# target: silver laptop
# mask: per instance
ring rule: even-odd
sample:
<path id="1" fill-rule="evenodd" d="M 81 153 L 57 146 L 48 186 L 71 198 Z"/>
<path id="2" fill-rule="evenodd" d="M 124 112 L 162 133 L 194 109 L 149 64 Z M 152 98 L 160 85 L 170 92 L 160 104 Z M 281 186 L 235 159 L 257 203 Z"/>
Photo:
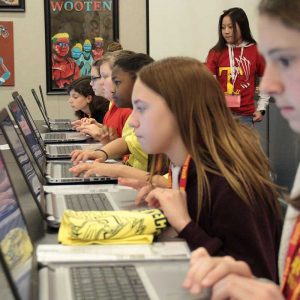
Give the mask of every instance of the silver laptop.
<path id="1" fill-rule="evenodd" d="M 39 99 L 34 89 L 31 89 L 31 91 L 39 109 L 47 127 L 48 127 L 50 131 L 75 131 L 75 130 L 69 121 L 69 123 L 50 123 L 50 122 Z"/>
<path id="2" fill-rule="evenodd" d="M 69 161 L 55 161 L 47 162 L 46 157 L 42 149 L 34 136 L 29 134 L 30 135 L 25 135 L 25 141 L 34 159 L 41 174 L 45 179 L 47 184 L 61 184 L 84 183 L 116 183 L 118 178 L 114 178 L 105 176 L 94 176 L 87 178 L 82 177 L 84 176 L 77 177 L 68 170 L 72 167 L 72 163 Z M 12 151 L 16 151 L 14 147 L 20 147 L 22 143 L 15 129 L 6 109 L 3 109 L 0 115 L 0 126 L 5 137 Z"/>
<path id="3" fill-rule="evenodd" d="M 22 109 L 27 120 L 33 129 L 36 133 L 38 132 L 45 143 L 56 143 L 77 142 L 82 142 L 86 141 L 89 137 L 89 136 L 81 133 L 73 132 L 59 132 L 39 133 L 39 131 L 28 109 L 22 96 L 17 93 L 19 92 L 13 92 L 12 95 L 15 101 L 18 101 Z"/>
<path id="4" fill-rule="evenodd" d="M 73 121 L 69 119 L 52 119 L 50 118 L 47 110 L 46 103 L 44 99 L 44 97 L 41 85 L 39 85 L 39 91 L 42 102 L 43 109 L 46 117 L 51 124 L 53 123 L 53 124 L 57 123 L 58 124 L 60 123 L 65 124 L 69 124 Z"/>
<path id="5" fill-rule="evenodd" d="M 47 158 L 52 159 L 57 159 L 64 158 L 62 159 L 70 158 L 70 153 L 75 150 L 81 150 L 86 149 L 95 150 L 101 148 L 101 144 L 97 143 L 89 144 L 88 143 L 84 144 L 74 143 L 76 144 L 67 143 L 69 144 L 45 144 L 38 131 L 34 131 L 31 127 L 26 118 L 18 102 L 15 100 L 9 104 L 8 107 L 13 117 L 21 132 L 25 140 L 27 135 L 33 135 L 36 139 L 43 151 Z"/>

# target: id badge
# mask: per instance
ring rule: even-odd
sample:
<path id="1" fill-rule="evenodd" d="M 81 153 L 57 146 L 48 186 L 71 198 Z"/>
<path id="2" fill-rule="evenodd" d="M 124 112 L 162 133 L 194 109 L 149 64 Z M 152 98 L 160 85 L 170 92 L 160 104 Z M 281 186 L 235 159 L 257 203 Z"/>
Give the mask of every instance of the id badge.
<path id="1" fill-rule="evenodd" d="M 241 95 L 239 94 L 225 94 L 226 102 L 228 107 L 240 107 L 241 103 Z"/>

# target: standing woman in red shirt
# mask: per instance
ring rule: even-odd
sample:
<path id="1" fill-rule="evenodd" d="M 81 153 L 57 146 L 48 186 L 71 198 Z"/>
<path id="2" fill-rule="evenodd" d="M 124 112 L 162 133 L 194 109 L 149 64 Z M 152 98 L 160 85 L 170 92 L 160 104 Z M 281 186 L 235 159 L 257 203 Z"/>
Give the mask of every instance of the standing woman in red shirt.
<path id="1" fill-rule="evenodd" d="M 226 97 L 227 105 L 231 110 L 233 114 L 240 118 L 240 121 L 249 125 L 262 120 L 268 103 L 269 97 L 261 95 L 258 101 L 257 109 L 255 108 L 254 101 L 254 97 L 256 85 L 256 78 L 263 76 L 265 65 L 265 59 L 258 53 L 256 42 L 252 36 L 247 16 L 243 9 L 235 7 L 227 10 L 220 16 L 218 25 L 219 39 L 217 43 L 209 52 L 207 59 L 206 64 L 210 71 L 214 74 L 221 85 Z"/>

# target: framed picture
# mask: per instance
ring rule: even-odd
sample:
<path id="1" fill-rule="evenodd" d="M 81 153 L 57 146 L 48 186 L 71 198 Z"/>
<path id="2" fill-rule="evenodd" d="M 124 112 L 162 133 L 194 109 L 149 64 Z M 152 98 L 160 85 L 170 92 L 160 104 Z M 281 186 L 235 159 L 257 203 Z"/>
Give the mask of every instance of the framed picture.
<path id="1" fill-rule="evenodd" d="M 25 0 L 0 0 L 0 12 L 4 11 L 13 12 L 24 12 L 25 10 Z"/>
<path id="2" fill-rule="evenodd" d="M 14 59 L 14 43 L 13 22 L 11 21 L 0 21 L 0 86 L 15 86 Z"/>
<path id="3" fill-rule="evenodd" d="M 119 34 L 118 11 L 118 0 L 92 0 L 88 1 L 68 0 L 63 1 L 59 0 L 44 0 L 45 6 L 46 66 L 47 94 L 66 94 L 66 87 L 73 81 L 79 77 L 89 75 L 92 63 L 101 58 L 111 43 L 118 40 Z"/>

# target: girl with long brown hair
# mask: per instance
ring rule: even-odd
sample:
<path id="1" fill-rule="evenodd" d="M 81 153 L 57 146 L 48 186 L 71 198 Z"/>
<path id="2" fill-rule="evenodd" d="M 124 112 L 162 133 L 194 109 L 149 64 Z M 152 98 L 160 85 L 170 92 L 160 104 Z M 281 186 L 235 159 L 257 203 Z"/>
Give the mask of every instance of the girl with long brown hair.
<path id="1" fill-rule="evenodd" d="M 133 112 L 130 124 L 134 129 L 143 149 L 150 154 L 164 153 L 171 161 L 169 180 L 171 189 L 155 188 L 144 199 L 151 206 L 158 207 L 162 209 L 172 227 L 178 232 L 180 238 L 185 238 L 192 250 L 203 245 L 211 255 L 231 255 L 238 259 L 246 260 L 253 268 L 257 276 L 264 276 L 276 280 L 277 276 L 276 264 L 281 222 L 276 203 L 277 192 L 269 177 L 270 168 L 267 159 L 260 146 L 258 137 L 246 125 L 238 124 L 227 107 L 223 93 L 218 83 L 206 67 L 195 59 L 178 57 L 165 59 L 146 66 L 140 71 L 132 93 Z"/>

